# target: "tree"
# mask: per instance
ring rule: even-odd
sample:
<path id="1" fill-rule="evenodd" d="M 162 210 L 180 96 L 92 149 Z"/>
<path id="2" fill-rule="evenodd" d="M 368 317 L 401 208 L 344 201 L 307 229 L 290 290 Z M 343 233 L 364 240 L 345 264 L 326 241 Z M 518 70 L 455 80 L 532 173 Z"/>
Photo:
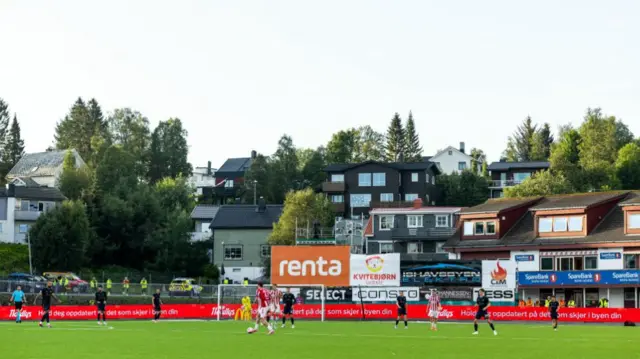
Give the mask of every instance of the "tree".
<path id="1" fill-rule="evenodd" d="M 487 165 L 487 163 L 486 161 L 482 163 L 482 170 L 481 174 L 484 178 L 488 179 L 490 178 Z"/>
<path id="2" fill-rule="evenodd" d="M 67 150 L 63 163 L 63 170 L 58 180 L 58 186 L 60 190 L 68 199 L 75 200 L 81 199 L 86 191 L 90 190 L 92 183 L 92 177 L 87 168 L 86 167 L 80 168 L 76 168 L 76 160 L 71 150 Z"/>
<path id="3" fill-rule="evenodd" d="M 634 136 L 626 124 L 625 124 L 620 120 L 616 120 L 616 131 L 615 135 L 616 139 L 616 146 L 618 150 L 619 150 L 627 144 L 634 141 Z"/>
<path id="4" fill-rule="evenodd" d="M 0 97 L 0 158 L 2 161 L 0 164 L 0 183 L 4 183 L 7 174 L 13 166 L 6 162 L 7 154 L 6 146 L 7 132 L 9 124 L 10 116 L 8 104 Z"/>
<path id="5" fill-rule="evenodd" d="M 326 160 L 328 164 L 347 163 L 355 162 L 354 152 L 358 141 L 358 132 L 354 129 L 350 129 L 348 130 L 343 130 L 333 134 L 331 139 L 326 146 Z"/>
<path id="6" fill-rule="evenodd" d="M 295 229 L 296 223 L 314 223 L 317 219 L 323 227 L 329 227 L 333 226 L 334 216 L 332 205 L 326 196 L 320 193 L 316 194 L 312 189 L 308 188 L 304 190 L 289 192 L 286 197 L 282 214 L 278 222 L 274 224 L 274 228 L 269 237 L 269 243 L 273 245 L 291 245 L 295 244 Z"/>
<path id="7" fill-rule="evenodd" d="M 466 170 L 459 173 L 446 174 L 436 177 L 437 186 L 441 193 L 442 205 L 449 206 L 464 206 L 466 207 L 478 205 L 486 201 L 489 195 L 489 182 L 486 178 L 476 174 L 469 170 Z"/>
<path id="8" fill-rule="evenodd" d="M 482 166 L 484 166 L 487 160 L 486 159 L 486 155 L 483 151 L 483 150 L 475 148 L 472 148 L 470 155 L 472 159 L 471 160 L 471 169 L 470 169 L 474 174 L 478 174 L 478 172 Z"/>
<path id="9" fill-rule="evenodd" d="M 359 127 L 356 129 L 351 129 L 350 131 L 354 136 L 353 147 L 353 151 L 350 162 L 380 161 L 384 161 L 384 153 L 385 139 L 384 135 L 374 130 L 368 125 Z"/>
<path id="10" fill-rule="evenodd" d="M 420 145 L 419 137 L 416 130 L 414 120 L 411 112 L 410 111 L 405 127 L 405 151 L 404 155 L 407 162 L 422 162 L 422 148 Z"/>
<path id="11" fill-rule="evenodd" d="M 509 138 L 507 148 L 505 151 L 505 155 L 508 161 L 530 161 L 531 159 L 533 140 L 537 129 L 537 125 L 533 125 L 531 117 L 528 115 L 521 125 L 517 127 L 516 132 Z"/>
<path id="12" fill-rule="evenodd" d="M 138 183 L 138 179 L 135 173 L 136 165 L 135 160 L 131 154 L 125 151 L 118 145 L 111 145 L 105 152 L 104 156 L 96 169 L 96 187 L 97 191 L 105 193 L 117 193 L 124 195 L 135 189 Z"/>
<path id="13" fill-rule="evenodd" d="M 250 167 L 245 175 L 243 201 L 246 203 L 257 203 L 258 198 L 263 197 L 269 203 L 277 203 L 272 192 L 273 187 L 272 183 L 274 176 L 272 175 L 273 169 L 269 158 L 261 154 L 257 154 L 255 159 L 253 159 Z M 256 198 L 254 198 L 254 184 L 255 188 Z"/>
<path id="14" fill-rule="evenodd" d="M 398 113 L 395 113 L 388 128 L 386 138 L 385 159 L 389 162 L 396 162 L 401 161 L 404 155 L 406 142 L 405 139 L 405 129 L 403 128 L 401 119 Z"/>
<path id="15" fill-rule="evenodd" d="M 150 160 L 150 165 L 148 177 L 150 182 L 154 183 L 165 177 L 175 178 L 181 175 L 187 177 L 191 176 L 192 172 L 192 167 L 188 160 L 187 131 L 183 129 L 181 120 L 177 118 L 172 118 L 168 120 L 160 122 L 154 131 L 151 139 Z"/>
<path id="16" fill-rule="evenodd" d="M 310 187 L 311 188 L 317 188 L 325 181 L 326 177 L 324 170 L 326 166 L 324 155 L 324 148 L 320 147 L 317 149 L 312 151 L 310 157 L 306 159 L 304 163 L 302 163 L 301 173 L 302 183 L 302 188 Z"/>
<path id="17" fill-rule="evenodd" d="M 124 150 L 132 154 L 136 161 L 138 167 L 136 173 L 141 177 L 148 173 L 149 151 L 151 140 L 149 125 L 149 120 L 139 112 L 126 108 L 114 110 L 107 120 L 111 143 L 121 145 Z"/>
<path id="18" fill-rule="evenodd" d="M 520 184 L 516 186 L 505 188 L 505 197 L 513 198 L 520 197 L 545 196 L 557 194 L 562 194 L 573 193 L 574 189 L 569 181 L 561 174 L 553 174 L 549 170 L 540 172 L 533 176 L 526 179 Z"/>
<path id="19" fill-rule="evenodd" d="M 531 149 L 531 154 L 530 159 L 533 161 L 548 161 L 549 157 L 550 157 L 551 147 L 554 141 L 554 137 L 551 133 L 550 127 L 548 123 L 545 123 L 542 128 L 536 131 L 533 137 Z"/>
<path id="20" fill-rule="evenodd" d="M 552 146 L 551 154 L 549 160 L 552 173 L 563 175 L 572 185 L 577 191 L 584 191 L 589 187 L 584 178 L 584 172 L 579 163 L 580 157 L 580 152 L 579 147 L 581 142 L 581 138 L 579 132 L 571 127 L 565 127 L 560 132 L 559 141 Z"/>
<path id="21" fill-rule="evenodd" d="M 57 124 L 54 137 L 57 149 L 76 149 L 82 158 L 86 160 L 91 160 L 98 149 L 91 145 L 101 142 L 95 138 L 104 136 L 106 127 L 103 120 L 101 110 L 96 100 L 92 99 L 87 107 L 82 98 L 78 98 L 72 107 L 69 114 Z"/>
<path id="22" fill-rule="evenodd" d="M 286 193 L 292 190 L 301 188 L 301 179 L 298 170 L 298 159 L 296 153 L 296 149 L 290 136 L 283 135 L 278 142 L 278 147 L 271 159 L 271 164 L 272 168 L 271 177 L 269 183 L 273 203 L 283 203 Z"/>
<path id="23" fill-rule="evenodd" d="M 171 210 L 177 209 L 186 212 L 191 212 L 195 204 L 193 194 L 196 190 L 187 182 L 186 178 L 179 176 L 181 177 L 173 178 L 167 177 L 155 183 L 155 190 L 158 196 L 161 206 L 166 209 Z"/>
<path id="24" fill-rule="evenodd" d="M 32 248 L 34 265 L 43 271 L 50 270 L 58 270 L 62 269 L 72 271 L 82 268 L 87 259 L 86 255 L 91 239 L 94 234 L 87 217 L 83 203 L 79 201 L 65 201 L 62 205 L 42 214 L 29 231 L 29 237 Z"/>
<path id="25" fill-rule="evenodd" d="M 579 131 L 581 140 L 579 147 L 580 155 L 580 163 L 583 168 L 587 169 L 601 166 L 603 164 L 613 164 L 616 160 L 618 148 L 618 142 L 616 136 L 617 128 L 615 116 L 605 116 L 598 107 L 595 109 L 588 109 L 584 121 L 580 127 Z"/>
<path id="26" fill-rule="evenodd" d="M 0 169 L 0 175 L 2 179 L 6 178 L 6 174 L 13 168 L 24 154 L 24 142 L 21 137 L 21 130 L 15 113 L 9 130 L 9 131 L 6 135 L 4 141 L 4 147 L 1 152 Z"/>
<path id="27" fill-rule="evenodd" d="M 615 164 L 617 177 L 620 181 L 622 189 L 629 190 L 640 188 L 640 146 L 632 142 L 627 144 L 623 147 L 620 150 Z"/>

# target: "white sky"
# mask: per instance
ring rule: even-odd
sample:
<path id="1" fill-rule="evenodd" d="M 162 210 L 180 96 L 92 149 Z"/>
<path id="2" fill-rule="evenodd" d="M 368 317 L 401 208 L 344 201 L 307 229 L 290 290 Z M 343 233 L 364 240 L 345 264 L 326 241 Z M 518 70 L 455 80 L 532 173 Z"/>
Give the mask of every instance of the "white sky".
<path id="1" fill-rule="evenodd" d="M 640 136 L 640 1 L 512 1 L 343 0 L 187 1 L 94 1 L 0 0 L 0 94 L 18 114 L 28 152 L 42 151 L 52 142 L 55 123 L 65 115 L 77 97 L 96 98 L 106 113 L 117 107 L 130 107 L 145 114 L 153 125 L 172 116 L 181 118 L 189 131 L 190 159 L 194 166 L 204 166 L 209 159 L 218 168 L 227 157 L 247 157 L 252 149 L 271 155 L 281 134 L 291 134 L 297 147 L 314 147 L 327 143 L 332 133 L 348 127 L 368 124 L 382 133 L 396 110 L 404 117 L 412 109 L 426 155 L 464 140 L 468 149 L 478 146 L 496 161 L 519 121 L 530 114 L 536 122 L 550 122 L 553 128 L 569 122 L 578 123 L 587 107 L 602 107 L 604 112 L 621 118 Z"/>

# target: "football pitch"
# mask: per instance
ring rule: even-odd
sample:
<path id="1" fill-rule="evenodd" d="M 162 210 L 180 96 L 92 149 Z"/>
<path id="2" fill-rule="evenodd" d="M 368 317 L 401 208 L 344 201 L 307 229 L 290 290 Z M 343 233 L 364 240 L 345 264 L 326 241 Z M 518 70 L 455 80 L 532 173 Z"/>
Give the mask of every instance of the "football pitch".
<path id="1" fill-rule="evenodd" d="M 0 329 L 4 352 L 8 357 L 26 359 L 34 358 L 67 359 L 100 357 L 117 359 L 124 358 L 247 358 L 275 359 L 338 358 L 527 358 L 608 358 L 640 358 L 640 331 L 635 328 L 616 326 L 561 325 L 557 333 L 544 324 L 513 324 L 497 323 L 498 336 L 494 336 L 486 323 L 481 324 L 479 336 L 472 336 L 472 323 L 442 323 L 438 332 L 429 331 L 429 324 L 411 322 L 407 331 L 402 324 L 396 330 L 391 322 L 296 322 L 296 328 L 278 328 L 274 335 L 268 336 L 264 330 L 250 335 L 246 333 L 249 322 L 222 321 L 168 321 L 156 323 L 137 321 L 113 321 L 106 327 L 99 326 L 93 321 L 76 322 L 60 321 L 52 323 L 54 328 L 39 328 L 35 322 L 14 323 L 0 321 Z"/>

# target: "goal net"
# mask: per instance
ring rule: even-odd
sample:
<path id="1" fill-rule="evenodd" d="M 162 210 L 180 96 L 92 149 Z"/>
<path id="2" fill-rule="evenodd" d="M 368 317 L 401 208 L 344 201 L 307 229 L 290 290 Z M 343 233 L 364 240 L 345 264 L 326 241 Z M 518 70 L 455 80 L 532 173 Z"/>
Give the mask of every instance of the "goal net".
<path id="1" fill-rule="evenodd" d="M 326 289 L 324 285 L 310 284 L 297 284 L 293 285 L 285 284 L 278 284 L 278 289 L 283 295 L 289 290 L 296 298 L 296 304 L 307 303 L 309 302 L 304 298 L 312 296 L 317 299 L 316 303 L 320 305 L 320 313 L 319 320 L 325 321 L 325 307 Z M 254 303 L 257 289 L 257 285 L 253 284 L 246 285 L 242 284 L 222 284 L 218 286 L 217 306 L 220 308 L 225 305 L 241 305 L 243 297 L 249 297 L 252 304 Z M 217 321 L 222 320 L 222 310 L 217 310 Z M 269 290 L 273 289 L 272 284 L 264 284 L 264 287 Z M 295 318 L 296 305 L 293 306 Z M 281 308 L 283 304 L 281 301 Z"/>

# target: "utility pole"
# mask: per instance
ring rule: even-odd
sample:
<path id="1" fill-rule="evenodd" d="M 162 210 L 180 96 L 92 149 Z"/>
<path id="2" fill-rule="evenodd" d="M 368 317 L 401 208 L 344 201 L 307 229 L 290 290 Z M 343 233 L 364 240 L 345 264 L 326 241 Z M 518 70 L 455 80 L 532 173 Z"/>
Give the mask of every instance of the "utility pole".
<path id="1" fill-rule="evenodd" d="M 257 185 L 258 181 L 256 180 L 254 180 L 253 183 L 254 187 L 253 192 L 254 206 L 257 205 Z"/>
<path id="2" fill-rule="evenodd" d="M 28 247 L 29 262 L 29 266 L 30 274 L 33 275 L 32 258 L 31 245 L 29 235 L 29 233 L 27 233 L 26 236 Z"/>

